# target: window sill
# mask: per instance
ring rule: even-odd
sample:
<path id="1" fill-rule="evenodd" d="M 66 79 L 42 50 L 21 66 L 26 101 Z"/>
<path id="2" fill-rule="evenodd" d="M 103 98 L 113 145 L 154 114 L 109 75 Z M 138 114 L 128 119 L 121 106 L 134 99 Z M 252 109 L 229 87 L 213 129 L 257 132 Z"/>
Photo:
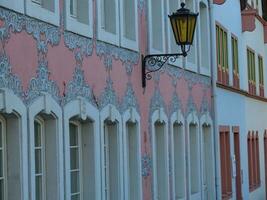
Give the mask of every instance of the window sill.
<path id="1" fill-rule="evenodd" d="M 7 8 L 18 12 L 24 14 L 24 0 L 1 0 L 1 6 L 2 6 Z"/>
<path id="2" fill-rule="evenodd" d="M 91 38 L 93 37 L 93 27 L 87 24 L 82 23 L 78 21 L 74 17 L 68 16 L 66 18 L 66 30 L 83 36 Z"/>

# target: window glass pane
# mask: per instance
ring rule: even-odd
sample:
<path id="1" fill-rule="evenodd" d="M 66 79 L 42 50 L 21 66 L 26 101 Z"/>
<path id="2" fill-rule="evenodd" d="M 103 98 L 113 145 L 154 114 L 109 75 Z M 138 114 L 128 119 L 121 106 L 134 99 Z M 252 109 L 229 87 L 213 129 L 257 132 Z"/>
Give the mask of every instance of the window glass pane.
<path id="1" fill-rule="evenodd" d="M 71 148 L 70 151 L 70 155 L 71 169 L 79 169 L 79 149 L 77 148 Z"/>
<path id="2" fill-rule="evenodd" d="M 151 18 L 152 30 L 152 37 L 153 41 L 152 42 L 153 48 L 158 50 L 161 51 L 163 50 L 163 35 L 162 18 L 163 20 L 162 11 L 161 0 L 151 0 Z"/>
<path id="3" fill-rule="evenodd" d="M 3 157 L 3 150 L 0 150 L 0 178 L 4 177 L 3 176 L 3 169 L 4 171 L 3 164 L 4 164 Z"/>
<path id="4" fill-rule="evenodd" d="M 42 176 L 36 176 L 36 180 L 35 178 L 36 184 L 35 183 L 36 186 L 36 200 L 42 200 Z"/>
<path id="5" fill-rule="evenodd" d="M 78 0 L 76 10 L 77 8 L 76 14 L 78 21 L 85 24 L 89 24 L 89 0 Z"/>
<path id="6" fill-rule="evenodd" d="M 4 200 L 4 180 L 1 180 L 0 178 L 0 200 Z"/>
<path id="7" fill-rule="evenodd" d="M 76 172 L 71 172 L 71 193 L 78 193 L 80 189 L 79 186 L 79 172 L 75 171 Z"/>
<path id="8" fill-rule="evenodd" d="M 36 149 L 35 152 L 35 173 L 38 174 L 42 173 L 42 150 L 40 149 Z"/>
<path id="9" fill-rule="evenodd" d="M 69 127 L 70 133 L 70 146 L 77 146 L 78 144 L 78 127 L 75 125 L 71 123 L 70 123 Z"/>
<path id="10" fill-rule="evenodd" d="M 136 40 L 135 27 L 135 0 L 124 0 L 124 6 L 123 10 L 124 16 L 124 36 L 129 39 L 134 41 Z"/>
<path id="11" fill-rule="evenodd" d="M 35 120 L 34 125 L 34 131 L 35 137 L 34 135 L 35 139 L 35 147 L 41 147 L 41 125 L 37 122 Z"/>
<path id="12" fill-rule="evenodd" d="M 42 4 L 43 8 L 44 8 L 53 12 L 54 12 L 54 8 L 55 0 L 42 0 Z"/>
<path id="13" fill-rule="evenodd" d="M 104 11 L 103 16 L 104 18 L 103 23 L 104 29 L 108 32 L 115 34 L 116 34 L 116 0 L 102 0 L 103 2 L 103 8 L 102 12 Z"/>

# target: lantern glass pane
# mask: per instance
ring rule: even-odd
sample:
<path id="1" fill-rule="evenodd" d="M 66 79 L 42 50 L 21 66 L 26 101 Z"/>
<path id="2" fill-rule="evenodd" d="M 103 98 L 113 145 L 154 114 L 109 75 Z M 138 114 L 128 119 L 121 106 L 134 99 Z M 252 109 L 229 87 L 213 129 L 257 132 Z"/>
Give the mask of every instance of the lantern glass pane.
<path id="1" fill-rule="evenodd" d="M 196 17 L 194 16 L 188 16 L 188 30 L 187 34 L 188 32 L 188 37 L 187 44 L 192 44 L 193 42 L 195 29 L 196 23 Z"/>
<path id="2" fill-rule="evenodd" d="M 175 19 L 174 18 L 170 18 L 170 20 L 173 32 L 175 40 L 177 44 L 179 43 L 178 32 Z"/>
<path id="3" fill-rule="evenodd" d="M 177 30 L 180 45 L 181 44 L 183 44 L 187 42 L 187 28 L 188 24 L 187 23 L 187 18 L 186 16 L 182 16 L 180 17 L 176 17 Z"/>

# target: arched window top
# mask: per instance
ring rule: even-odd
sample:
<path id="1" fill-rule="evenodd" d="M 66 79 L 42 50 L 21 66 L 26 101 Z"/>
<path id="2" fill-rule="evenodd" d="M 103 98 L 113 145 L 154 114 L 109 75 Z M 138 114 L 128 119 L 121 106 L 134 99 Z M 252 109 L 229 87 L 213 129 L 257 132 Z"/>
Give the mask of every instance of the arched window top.
<path id="1" fill-rule="evenodd" d="M 138 124 L 140 120 L 140 116 L 139 114 L 135 108 L 130 108 L 123 113 L 123 119 L 124 123 L 127 122 L 134 122 L 132 123 L 138 122 Z"/>
<path id="2" fill-rule="evenodd" d="M 153 125 L 155 123 L 167 123 L 168 121 L 167 115 L 166 114 L 163 108 L 158 108 L 160 109 L 155 110 L 152 115 L 152 121 Z"/>
<path id="3" fill-rule="evenodd" d="M 116 121 L 120 123 L 121 121 L 121 117 L 120 113 L 116 107 L 113 105 L 109 104 L 103 108 L 100 112 L 100 116 L 101 122 L 105 121 L 108 120 L 106 121 L 116 122 Z"/>
<path id="4" fill-rule="evenodd" d="M 171 124 L 175 124 L 178 123 L 179 125 L 183 125 L 185 124 L 185 120 L 183 115 L 181 111 L 182 110 L 179 110 L 175 112 L 171 115 L 171 121 L 170 119 L 171 123 Z"/>
<path id="5" fill-rule="evenodd" d="M 199 121 L 196 111 L 193 111 L 195 112 L 191 112 L 188 116 L 187 119 L 188 127 L 190 125 L 194 125 L 198 126 L 199 125 Z"/>
<path id="6" fill-rule="evenodd" d="M 92 105 L 87 101 L 84 99 L 76 99 L 78 100 L 74 100 L 65 105 L 63 109 L 64 115 L 64 119 L 68 120 L 69 119 L 73 117 L 76 117 L 83 120 L 90 120 L 96 122 L 98 121 L 99 117 L 99 111 Z"/>

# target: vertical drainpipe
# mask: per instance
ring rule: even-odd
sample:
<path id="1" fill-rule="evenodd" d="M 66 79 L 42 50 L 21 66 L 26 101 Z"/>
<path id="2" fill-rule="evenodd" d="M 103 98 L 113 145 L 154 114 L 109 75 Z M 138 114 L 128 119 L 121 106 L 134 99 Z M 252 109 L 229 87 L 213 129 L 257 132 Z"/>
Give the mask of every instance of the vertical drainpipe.
<path id="1" fill-rule="evenodd" d="M 221 198 L 220 193 L 220 182 L 219 173 L 220 175 L 219 168 L 219 152 L 217 147 L 219 146 L 218 128 L 217 107 L 216 108 L 217 102 L 216 83 L 217 77 L 216 70 L 215 65 L 216 67 L 216 57 L 215 36 L 215 31 L 214 24 L 215 26 L 214 11 L 214 7 L 213 2 L 212 0 L 208 0 L 209 10 L 209 16 L 210 30 L 210 34 L 211 38 L 210 43 L 211 54 L 210 54 L 211 74 L 211 78 L 212 90 L 211 97 L 213 109 L 213 116 L 214 122 L 213 120 L 214 126 L 214 158 L 215 186 L 215 191 L 216 199 L 220 199 Z"/>

